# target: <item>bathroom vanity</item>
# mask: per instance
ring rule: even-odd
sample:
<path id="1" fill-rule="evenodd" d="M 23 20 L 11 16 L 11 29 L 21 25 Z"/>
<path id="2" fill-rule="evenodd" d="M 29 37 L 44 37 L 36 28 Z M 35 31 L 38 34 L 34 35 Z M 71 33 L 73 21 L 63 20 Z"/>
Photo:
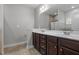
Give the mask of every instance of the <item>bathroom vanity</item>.
<path id="1" fill-rule="evenodd" d="M 35 49 L 39 51 L 42 55 L 79 55 L 79 36 L 74 34 L 66 35 L 62 33 L 64 32 L 60 31 L 54 31 L 48 30 L 42 31 L 38 29 L 34 29 L 32 33 L 33 37 L 33 44 Z"/>

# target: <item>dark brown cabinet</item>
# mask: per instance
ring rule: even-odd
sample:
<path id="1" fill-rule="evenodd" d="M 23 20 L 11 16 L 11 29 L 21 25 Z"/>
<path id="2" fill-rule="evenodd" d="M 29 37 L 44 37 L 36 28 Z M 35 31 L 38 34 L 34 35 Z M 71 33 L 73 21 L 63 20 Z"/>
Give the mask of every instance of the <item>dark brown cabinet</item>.
<path id="1" fill-rule="evenodd" d="M 34 48 L 35 48 L 43 55 L 79 55 L 79 41 L 72 39 L 64 38 L 52 36 L 42 34 L 36 33 L 33 32 L 33 42 Z"/>
<path id="2" fill-rule="evenodd" d="M 47 55 L 57 55 L 57 47 L 58 49 L 57 44 L 57 38 L 52 36 L 47 36 Z"/>

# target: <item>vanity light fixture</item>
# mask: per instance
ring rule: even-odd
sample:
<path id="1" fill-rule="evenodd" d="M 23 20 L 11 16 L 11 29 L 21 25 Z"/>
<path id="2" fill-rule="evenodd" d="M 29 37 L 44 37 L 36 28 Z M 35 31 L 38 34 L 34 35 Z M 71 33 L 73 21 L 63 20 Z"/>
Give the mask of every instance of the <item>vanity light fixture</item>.
<path id="1" fill-rule="evenodd" d="M 40 14 L 46 11 L 47 9 L 48 11 L 48 5 L 42 5 L 40 8 Z"/>
<path id="2" fill-rule="evenodd" d="M 75 8 L 73 5 L 72 8 Z"/>

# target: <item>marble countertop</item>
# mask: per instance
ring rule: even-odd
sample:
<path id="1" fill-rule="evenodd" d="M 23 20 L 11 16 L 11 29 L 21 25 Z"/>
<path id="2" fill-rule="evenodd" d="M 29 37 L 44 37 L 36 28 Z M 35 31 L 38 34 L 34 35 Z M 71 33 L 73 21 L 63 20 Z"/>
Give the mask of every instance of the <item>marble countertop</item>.
<path id="1" fill-rule="evenodd" d="M 71 31 L 73 32 L 67 31 L 62 31 L 52 30 L 40 29 L 33 29 L 33 31 L 31 32 L 40 33 L 41 34 L 54 36 L 59 37 L 66 38 L 74 40 L 78 40 L 79 42 L 79 31 Z M 63 33 L 65 32 L 70 32 L 70 34 L 68 35 Z"/>

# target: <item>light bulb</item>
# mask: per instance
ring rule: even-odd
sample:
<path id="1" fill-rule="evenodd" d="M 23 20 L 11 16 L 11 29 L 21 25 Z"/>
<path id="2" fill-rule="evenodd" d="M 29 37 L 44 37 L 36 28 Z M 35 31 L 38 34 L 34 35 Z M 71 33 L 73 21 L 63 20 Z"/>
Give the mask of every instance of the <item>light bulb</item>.
<path id="1" fill-rule="evenodd" d="M 73 5 L 72 8 L 75 8 Z"/>

